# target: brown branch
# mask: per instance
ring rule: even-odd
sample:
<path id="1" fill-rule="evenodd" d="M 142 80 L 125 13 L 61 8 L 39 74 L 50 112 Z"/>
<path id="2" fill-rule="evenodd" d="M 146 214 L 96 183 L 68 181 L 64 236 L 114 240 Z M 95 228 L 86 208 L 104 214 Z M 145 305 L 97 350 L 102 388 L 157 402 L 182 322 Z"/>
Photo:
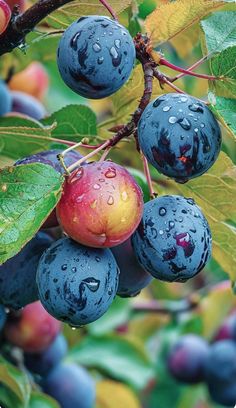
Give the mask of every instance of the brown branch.
<path id="1" fill-rule="evenodd" d="M 0 55 L 10 52 L 15 48 L 25 43 L 25 38 L 27 34 L 34 30 L 35 27 L 46 17 L 52 12 L 64 5 L 75 0 L 40 0 L 32 6 L 23 13 L 18 15 L 13 14 L 12 18 L 6 30 L 0 36 Z"/>

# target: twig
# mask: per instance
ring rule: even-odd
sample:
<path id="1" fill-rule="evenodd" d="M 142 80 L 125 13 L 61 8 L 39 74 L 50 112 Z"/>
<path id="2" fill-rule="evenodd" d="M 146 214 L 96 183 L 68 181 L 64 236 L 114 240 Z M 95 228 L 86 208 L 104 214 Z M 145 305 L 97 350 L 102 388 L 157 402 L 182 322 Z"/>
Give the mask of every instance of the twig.
<path id="1" fill-rule="evenodd" d="M 210 54 L 208 55 L 207 55 L 203 57 L 188 68 L 187 69 L 188 72 L 193 70 L 199 66 L 203 63 L 208 59 Z M 181 73 L 172 78 L 169 78 L 170 82 L 174 82 L 179 79 L 186 75 L 185 73 Z"/>
<path id="2" fill-rule="evenodd" d="M 109 12 L 114 19 L 117 20 L 118 20 L 118 18 L 116 14 L 112 8 L 106 0 L 99 0 Z"/>
<path id="3" fill-rule="evenodd" d="M 142 159 L 143 163 L 144 172 L 148 185 L 150 193 L 150 198 L 153 199 L 157 196 L 157 195 L 154 190 L 151 177 L 149 168 L 147 159 L 146 158 L 143 154 L 144 153 L 140 152 L 141 154 Z"/>
<path id="4" fill-rule="evenodd" d="M 90 153 L 68 167 L 67 170 L 69 172 L 71 172 L 78 167 L 83 163 L 94 156 L 95 155 L 101 151 L 107 148 L 110 144 L 110 140 L 108 140 L 105 142 L 97 148 L 91 152 Z"/>
<path id="5" fill-rule="evenodd" d="M 177 66 L 162 58 L 159 59 L 159 64 L 162 65 L 163 65 L 176 71 L 179 72 L 183 73 L 184 75 L 188 75 L 193 76 L 199 78 L 210 80 L 217 80 L 221 78 L 215 76 L 203 74 L 193 72 L 183 68 Z"/>

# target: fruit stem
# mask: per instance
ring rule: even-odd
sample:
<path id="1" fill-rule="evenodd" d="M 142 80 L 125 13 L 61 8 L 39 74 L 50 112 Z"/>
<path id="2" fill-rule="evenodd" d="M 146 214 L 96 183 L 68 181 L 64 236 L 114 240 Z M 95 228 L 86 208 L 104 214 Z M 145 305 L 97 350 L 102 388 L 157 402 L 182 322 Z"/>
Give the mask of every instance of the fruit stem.
<path id="1" fill-rule="evenodd" d="M 215 76 L 202 74 L 193 72 L 183 68 L 177 66 L 168 61 L 163 58 L 160 58 L 159 63 L 161 65 L 167 66 L 167 67 L 179 72 L 183 73 L 184 75 L 188 75 L 204 79 L 213 80 L 218 80 L 219 78 Z"/>
<path id="2" fill-rule="evenodd" d="M 109 146 L 110 146 L 110 140 L 108 140 L 102 144 L 94 150 L 67 168 L 67 172 L 71 172 L 78 167 L 83 163 L 94 156 L 95 155 L 101 151 L 105 149 Z"/>
<path id="3" fill-rule="evenodd" d="M 203 57 L 188 68 L 187 69 L 188 72 L 191 71 L 199 66 L 203 63 L 209 58 L 210 54 L 207 55 Z M 181 73 L 179 74 L 169 80 L 171 80 L 171 82 L 173 82 L 183 77 L 184 75 L 185 77 L 185 73 Z"/>
<path id="4" fill-rule="evenodd" d="M 167 84 L 168 85 L 174 90 L 177 92 L 182 94 L 186 92 L 183 91 L 171 82 L 165 75 L 161 73 L 156 69 L 154 69 L 153 72 L 154 77 L 158 79 L 158 81 L 159 81 L 161 88 L 163 84 Z"/>
<path id="5" fill-rule="evenodd" d="M 143 164 L 144 172 L 146 178 L 150 193 L 150 198 L 153 199 L 157 196 L 157 195 L 154 190 L 151 177 L 149 168 L 147 159 L 146 158 L 140 150 L 140 152 Z"/>
<path id="6" fill-rule="evenodd" d="M 63 151 L 59 156 L 63 157 L 62 158 L 70 151 L 75 149 L 82 146 L 80 145 L 83 143 L 80 142 L 76 144 L 71 146 Z"/>
<path id="7" fill-rule="evenodd" d="M 117 22 L 118 18 L 116 14 L 112 8 L 106 0 L 99 0 L 102 5 L 104 5 L 104 6 L 109 12 L 113 18 L 114 18 Z"/>

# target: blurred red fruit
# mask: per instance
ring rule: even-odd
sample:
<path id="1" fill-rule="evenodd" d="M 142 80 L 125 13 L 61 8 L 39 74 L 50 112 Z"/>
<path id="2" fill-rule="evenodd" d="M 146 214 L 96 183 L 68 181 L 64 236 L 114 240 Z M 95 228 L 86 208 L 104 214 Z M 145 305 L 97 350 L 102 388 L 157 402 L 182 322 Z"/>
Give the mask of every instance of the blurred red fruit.
<path id="1" fill-rule="evenodd" d="M 51 316 L 43 307 L 41 303 L 37 301 L 26 306 L 20 313 L 15 316 L 9 318 L 5 326 L 4 334 L 7 340 L 24 351 L 36 353 L 44 350 L 51 344 L 58 333 L 59 333 L 61 326 L 60 322 Z"/>
<path id="2" fill-rule="evenodd" d="M 41 63 L 37 62 L 32 62 L 29 66 L 22 71 L 14 75 L 11 79 L 8 85 L 11 90 L 24 92 L 33 96 L 36 98 L 41 100 L 44 96 L 48 88 L 49 81 L 47 72 Z"/>
<path id="3" fill-rule="evenodd" d="M 11 18 L 11 11 L 8 5 L 4 0 L 0 0 L 0 34 L 2 34 L 5 30 Z"/>

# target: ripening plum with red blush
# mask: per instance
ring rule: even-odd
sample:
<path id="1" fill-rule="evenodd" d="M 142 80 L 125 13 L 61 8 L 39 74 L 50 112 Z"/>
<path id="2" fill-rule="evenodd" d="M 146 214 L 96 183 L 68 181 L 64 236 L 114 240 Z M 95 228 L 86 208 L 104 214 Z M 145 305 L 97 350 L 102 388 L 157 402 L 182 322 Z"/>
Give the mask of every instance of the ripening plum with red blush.
<path id="1" fill-rule="evenodd" d="M 15 74 L 11 79 L 8 85 L 10 89 L 14 91 L 18 91 L 26 93 L 40 100 L 42 100 L 48 88 L 49 82 L 49 78 L 47 73 L 44 67 L 41 63 L 34 61 L 23 70 Z"/>
<path id="2" fill-rule="evenodd" d="M 141 189 L 127 170 L 115 163 L 108 161 L 106 162 L 95 162 L 80 168 L 73 172 L 65 181 L 63 191 L 62 197 L 57 207 L 57 216 L 62 227 L 67 234 L 73 239 L 84 245 L 100 248 L 105 247 L 112 247 L 118 245 L 128 239 L 137 227 L 141 219 L 143 210 L 143 201 Z"/>
<path id="3" fill-rule="evenodd" d="M 30 353 L 36 353 L 45 350 L 53 341 L 59 332 L 61 327 L 61 323 L 49 314 L 43 307 L 41 303 L 38 301 L 28 305 L 18 314 L 10 316 L 9 317 L 5 327 L 4 333 L 7 340 L 24 351 Z"/>
<path id="4" fill-rule="evenodd" d="M 0 0 L 0 34 L 2 34 L 6 29 L 11 18 L 11 11 L 8 4 L 4 0 Z"/>

